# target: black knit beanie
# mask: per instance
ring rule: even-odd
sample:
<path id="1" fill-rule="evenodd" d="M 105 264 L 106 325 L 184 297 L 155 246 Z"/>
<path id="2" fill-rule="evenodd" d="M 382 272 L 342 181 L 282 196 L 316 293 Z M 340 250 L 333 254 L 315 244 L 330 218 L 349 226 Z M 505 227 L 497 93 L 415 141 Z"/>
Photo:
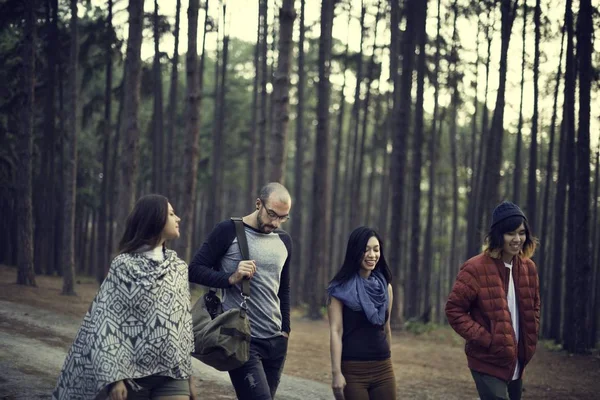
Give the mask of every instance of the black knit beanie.
<path id="1" fill-rule="evenodd" d="M 527 219 L 521 209 L 517 205 L 513 203 L 508 201 L 504 201 L 497 206 L 494 210 L 492 216 L 492 221 L 490 229 L 492 229 L 499 223 L 511 217 L 517 216 L 522 217 L 525 221 Z"/>

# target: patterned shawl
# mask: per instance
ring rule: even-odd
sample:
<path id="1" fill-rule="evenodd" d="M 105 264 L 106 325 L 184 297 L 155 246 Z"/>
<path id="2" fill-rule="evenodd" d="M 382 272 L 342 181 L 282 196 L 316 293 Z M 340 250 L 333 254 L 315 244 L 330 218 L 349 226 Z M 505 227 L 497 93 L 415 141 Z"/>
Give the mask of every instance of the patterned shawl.
<path id="1" fill-rule="evenodd" d="M 166 250 L 165 260 L 159 263 L 140 254 L 130 253 L 118 255 L 112 262 L 109 272 L 85 317 L 66 358 L 52 398 L 61 400 L 80 399 L 97 399 L 106 398 L 108 385 L 116 381 L 139 378 L 156 374 L 187 380 L 191 373 L 191 353 L 193 349 L 193 339 L 190 309 L 190 297 L 187 265 L 171 250 Z"/>

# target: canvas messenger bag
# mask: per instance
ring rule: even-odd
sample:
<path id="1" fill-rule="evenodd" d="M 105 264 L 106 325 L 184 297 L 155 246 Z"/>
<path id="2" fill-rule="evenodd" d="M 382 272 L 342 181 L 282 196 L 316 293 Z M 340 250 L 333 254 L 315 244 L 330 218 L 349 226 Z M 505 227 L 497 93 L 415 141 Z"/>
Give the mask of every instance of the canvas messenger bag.
<path id="1" fill-rule="evenodd" d="M 247 300 L 250 295 L 250 282 L 247 278 L 242 283 L 242 292 L 243 300 L 239 308 L 233 308 L 223 312 L 220 299 L 214 289 L 210 289 L 208 293 L 198 299 L 192 309 L 192 318 L 195 350 L 193 356 L 208 365 L 222 371 L 228 371 L 238 368 L 248 361 L 251 336 L 250 322 L 247 313 Z M 235 224 L 237 238 L 243 260 L 249 260 L 248 246 L 243 223 L 241 218 L 231 218 Z"/>

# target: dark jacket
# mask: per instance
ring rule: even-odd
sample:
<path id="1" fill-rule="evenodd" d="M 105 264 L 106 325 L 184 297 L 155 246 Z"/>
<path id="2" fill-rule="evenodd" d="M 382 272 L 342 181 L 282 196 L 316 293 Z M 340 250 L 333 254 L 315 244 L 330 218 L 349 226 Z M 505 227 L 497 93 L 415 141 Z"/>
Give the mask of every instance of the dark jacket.
<path id="1" fill-rule="evenodd" d="M 465 351 L 470 369 L 508 381 L 512 378 L 517 357 L 521 366 L 521 377 L 525 367 L 535 353 L 539 330 L 540 309 L 539 280 L 535 264 L 532 260 L 515 257 L 513 261 L 513 276 L 519 316 L 519 341 L 517 346 L 507 301 L 509 273 L 502 260 L 492 258 L 483 253 L 466 261 L 461 268 L 447 302 L 445 310 L 448 321 L 455 331 L 466 339 Z"/>

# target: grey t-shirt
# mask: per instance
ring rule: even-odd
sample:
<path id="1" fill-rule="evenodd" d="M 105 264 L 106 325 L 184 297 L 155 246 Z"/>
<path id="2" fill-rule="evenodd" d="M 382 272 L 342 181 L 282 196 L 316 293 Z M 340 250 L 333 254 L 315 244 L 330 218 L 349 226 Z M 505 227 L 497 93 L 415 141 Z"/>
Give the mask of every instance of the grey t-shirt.
<path id="1" fill-rule="evenodd" d="M 279 230 L 265 234 L 245 224 L 245 229 L 250 259 L 256 262 L 257 270 L 251 281 L 251 295 L 248 301 L 248 309 L 253 337 L 268 338 L 280 335 L 282 331 L 290 332 L 290 300 L 289 265 L 292 247 L 291 238 L 286 232 Z M 218 224 L 213 230 L 190 264 L 189 273 L 190 281 L 213 287 L 224 289 L 223 306 L 225 310 L 240 306 L 242 300 L 241 285 L 230 286 L 227 280 L 242 259 L 233 221 L 227 220 Z"/>

